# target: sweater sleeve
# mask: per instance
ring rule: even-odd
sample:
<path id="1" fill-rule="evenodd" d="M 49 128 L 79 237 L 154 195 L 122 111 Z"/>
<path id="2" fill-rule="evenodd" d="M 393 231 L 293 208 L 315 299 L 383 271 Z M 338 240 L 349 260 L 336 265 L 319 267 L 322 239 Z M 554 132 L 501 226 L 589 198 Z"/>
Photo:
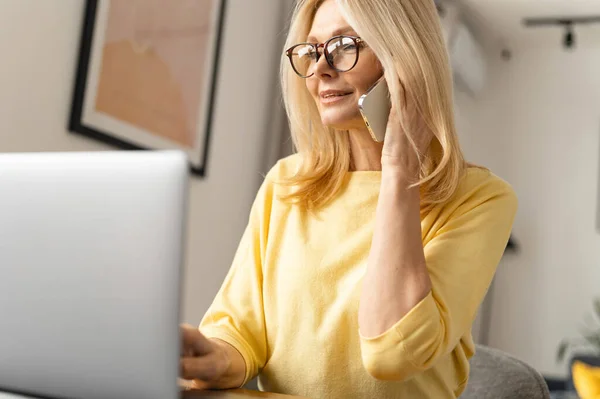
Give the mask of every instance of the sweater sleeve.
<path id="1" fill-rule="evenodd" d="M 231 267 L 219 291 L 200 324 L 200 331 L 209 338 L 219 338 L 236 348 L 245 360 L 246 372 L 243 385 L 256 376 L 261 368 L 265 366 L 267 355 L 266 333 L 263 302 L 263 282 L 262 261 L 264 257 L 271 204 L 271 185 L 266 178 L 258 193 L 251 210 L 249 220 L 240 242 Z"/>
<path id="2" fill-rule="evenodd" d="M 517 208 L 517 199 L 510 186 L 497 177 L 475 188 L 465 195 L 466 199 L 455 209 L 447 220 L 424 246 L 425 257 L 432 284 L 432 288 L 428 295 L 387 331 L 376 337 L 361 337 L 361 352 L 365 369 L 376 379 L 403 381 L 434 366 L 438 360 L 452 352 L 458 345 L 462 336 L 469 332 L 479 307 L 489 287 L 508 240 Z"/>

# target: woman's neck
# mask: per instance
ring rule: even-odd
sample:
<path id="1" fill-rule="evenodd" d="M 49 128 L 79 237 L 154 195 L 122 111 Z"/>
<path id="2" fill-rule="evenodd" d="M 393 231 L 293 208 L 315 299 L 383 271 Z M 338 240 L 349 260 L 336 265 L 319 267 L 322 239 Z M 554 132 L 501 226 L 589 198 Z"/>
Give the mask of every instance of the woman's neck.
<path id="1" fill-rule="evenodd" d="M 367 129 L 349 130 L 350 151 L 351 155 L 350 171 L 377 171 L 381 170 L 381 159 L 383 143 L 374 142 Z"/>

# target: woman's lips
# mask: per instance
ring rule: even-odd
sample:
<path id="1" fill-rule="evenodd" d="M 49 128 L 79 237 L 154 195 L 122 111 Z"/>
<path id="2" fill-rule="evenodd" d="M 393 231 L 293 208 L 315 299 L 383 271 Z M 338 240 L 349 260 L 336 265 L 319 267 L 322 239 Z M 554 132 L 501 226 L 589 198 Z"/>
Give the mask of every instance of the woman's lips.
<path id="1" fill-rule="evenodd" d="M 332 104 L 340 102 L 346 99 L 351 96 L 352 93 L 343 93 L 338 94 L 331 94 L 321 95 L 320 99 L 322 104 Z"/>

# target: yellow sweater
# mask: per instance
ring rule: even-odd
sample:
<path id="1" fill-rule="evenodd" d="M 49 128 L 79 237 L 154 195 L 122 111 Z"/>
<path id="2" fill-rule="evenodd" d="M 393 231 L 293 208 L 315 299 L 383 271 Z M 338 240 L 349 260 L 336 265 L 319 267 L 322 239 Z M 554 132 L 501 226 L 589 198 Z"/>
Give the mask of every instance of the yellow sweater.
<path id="1" fill-rule="evenodd" d="M 270 172 L 258 193 L 232 266 L 217 296 L 201 323 L 200 328 L 205 335 L 222 339 L 237 348 L 246 361 L 246 382 L 259 374 L 259 386 L 262 390 L 319 399 L 432 398 L 457 398 L 466 386 L 469 370 L 468 359 L 475 353 L 470 327 L 492 279 L 508 239 L 517 207 L 516 197 L 509 185 L 485 169 L 469 168 L 452 200 L 422 216 L 422 236 L 425 255 L 433 286 L 431 293 L 388 331 L 378 337 L 368 339 L 360 336 L 357 317 L 361 286 L 371 242 L 380 183 L 381 172 L 348 172 L 344 186 L 335 200 L 314 216 L 298 205 L 289 205 L 279 200 L 277 195 L 285 189 L 273 182 L 294 172 L 297 155 L 281 160 Z"/>

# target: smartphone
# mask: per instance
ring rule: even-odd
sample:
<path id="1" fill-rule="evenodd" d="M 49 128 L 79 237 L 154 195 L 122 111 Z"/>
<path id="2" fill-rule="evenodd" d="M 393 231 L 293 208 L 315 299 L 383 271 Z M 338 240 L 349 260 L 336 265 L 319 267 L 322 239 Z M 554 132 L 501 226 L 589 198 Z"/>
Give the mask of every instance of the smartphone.
<path id="1" fill-rule="evenodd" d="M 369 132 L 374 141 L 379 142 L 384 142 L 388 119 L 391 109 L 391 105 L 389 91 L 387 84 L 383 76 L 363 95 L 359 98 L 358 106 L 364 121 Z"/>

